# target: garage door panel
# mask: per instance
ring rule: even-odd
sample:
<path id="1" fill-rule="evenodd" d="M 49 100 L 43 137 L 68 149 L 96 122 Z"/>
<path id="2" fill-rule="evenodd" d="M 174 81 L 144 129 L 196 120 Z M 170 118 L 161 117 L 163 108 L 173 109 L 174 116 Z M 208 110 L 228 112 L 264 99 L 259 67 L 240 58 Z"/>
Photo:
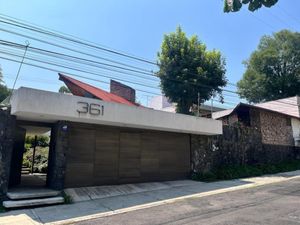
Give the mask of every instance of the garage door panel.
<path id="1" fill-rule="evenodd" d="M 94 164 L 92 163 L 69 163 L 66 168 L 66 178 L 65 182 L 66 186 L 67 187 L 88 186 L 93 185 L 93 178 Z"/>
<path id="2" fill-rule="evenodd" d="M 66 184 L 74 186 L 84 186 L 134 182 L 160 181 L 184 178 L 189 173 L 190 157 L 190 148 L 189 135 L 155 131 L 144 131 L 136 129 L 112 128 L 101 126 L 92 128 L 87 126 L 78 128 L 74 127 L 70 130 L 70 144 L 67 161 L 66 176 Z"/>
<path id="3" fill-rule="evenodd" d="M 112 177 L 116 177 L 117 179 L 118 175 L 118 170 L 117 172 L 118 167 L 113 168 L 115 167 L 101 166 L 95 166 L 94 175 L 95 178 L 106 177 L 110 176 Z"/>
<path id="4" fill-rule="evenodd" d="M 151 159 L 152 158 L 148 159 L 143 158 L 141 161 L 141 171 L 143 174 L 146 173 L 155 173 L 159 172 L 159 159 L 155 158 Z"/>
<path id="5" fill-rule="evenodd" d="M 95 135 L 95 131 L 90 129 L 79 129 L 73 128 L 70 130 L 69 137 L 68 160 L 71 163 L 77 163 L 75 162 L 82 163 L 80 162 L 88 163 L 92 163 L 94 160 Z"/>
<path id="6" fill-rule="evenodd" d="M 94 161 L 95 165 L 94 172 L 95 185 L 99 185 L 103 184 L 106 180 L 113 181 L 118 179 L 119 145 L 119 134 L 118 130 L 114 129 L 97 129 L 96 134 L 96 140 L 95 157 Z"/>
<path id="7" fill-rule="evenodd" d="M 139 177 L 141 176 L 141 172 L 139 168 L 129 168 L 131 169 L 122 170 L 121 168 L 120 173 L 120 179 L 125 178 L 134 178 Z"/>
<path id="8" fill-rule="evenodd" d="M 119 177 L 120 179 L 124 178 L 133 177 L 140 177 L 141 173 L 140 172 L 140 161 L 141 157 L 140 144 L 140 134 L 138 133 L 131 133 L 121 132 L 120 135 L 120 151 L 119 156 L 120 154 L 119 163 Z"/>
<path id="9" fill-rule="evenodd" d="M 95 152 L 95 163 L 99 163 L 105 161 L 116 161 L 114 162 L 118 161 L 119 153 L 116 151 L 114 151 L 113 148 L 111 152 L 104 152 L 98 151 L 100 152 Z"/>

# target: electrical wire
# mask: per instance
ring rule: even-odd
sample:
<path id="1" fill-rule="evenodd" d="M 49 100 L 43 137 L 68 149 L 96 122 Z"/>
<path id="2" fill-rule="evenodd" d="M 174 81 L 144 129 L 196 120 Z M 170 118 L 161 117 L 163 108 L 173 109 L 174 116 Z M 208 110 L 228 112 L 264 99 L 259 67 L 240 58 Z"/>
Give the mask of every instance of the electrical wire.
<path id="1" fill-rule="evenodd" d="M 16 20 L 10 19 L 4 18 L 6 17 L 1 16 L 2 19 L 5 19 L 9 21 L 0 21 L 1 22 L 12 25 L 17 26 L 21 28 L 49 35 L 65 40 L 75 43 L 83 45 L 94 48 L 111 53 L 125 57 L 139 61 L 147 63 L 154 65 L 158 64 L 152 61 L 131 55 L 114 50 L 102 47 L 79 39 L 75 39 L 55 32 L 49 32 L 49 30 L 45 30 L 39 27 L 36 27 L 29 24 L 28 23 L 26 24 Z"/>
<path id="2" fill-rule="evenodd" d="M 189 82 L 190 81 L 184 82 L 173 79 L 167 78 L 168 80 L 173 81 L 179 83 L 183 83 L 189 85 L 189 84 L 195 87 L 199 87 L 209 89 L 213 88 L 212 86 L 201 84 L 197 84 Z M 70 66 L 60 65 L 63 66 L 65 68 L 78 71 L 80 72 L 84 72 L 89 73 L 94 75 L 98 75 L 97 73 L 90 71 L 85 71 L 81 69 L 77 68 L 71 68 Z M 139 85 L 147 87 L 154 88 L 153 86 L 143 84 L 132 81 L 130 82 L 137 85 Z M 235 91 L 233 91 L 225 89 L 220 88 L 220 90 L 224 91 L 225 92 L 237 94 Z M 27 59 L 35 60 L 44 63 L 48 63 L 42 60 L 30 57 L 27 57 Z M 116 79 L 115 78 L 110 76 L 104 75 L 101 76 L 112 79 Z M 117 79 L 124 82 L 128 82 L 128 81 L 121 78 L 119 78 Z M 57 66 L 61 66 L 57 63 L 52 63 L 52 65 Z M 6 52 L 2 51 L 3 54 L 6 54 L 4 53 Z M 51 63 L 50 61 L 47 62 Z M 112 69 L 107 69 L 110 70 Z M 16 54 L 15 56 L 17 56 Z"/>

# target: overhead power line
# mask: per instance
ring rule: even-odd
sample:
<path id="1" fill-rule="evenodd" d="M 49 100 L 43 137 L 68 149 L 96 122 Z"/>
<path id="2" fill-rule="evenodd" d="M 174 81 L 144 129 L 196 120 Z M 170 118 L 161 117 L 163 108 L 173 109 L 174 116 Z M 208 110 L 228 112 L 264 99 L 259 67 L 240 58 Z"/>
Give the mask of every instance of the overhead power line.
<path id="1" fill-rule="evenodd" d="M 87 64 L 87 65 L 99 68 L 99 66 L 100 65 L 112 68 L 121 69 L 122 71 L 112 70 L 115 72 L 126 73 L 124 74 L 133 75 L 123 71 L 125 71 L 134 72 L 134 76 L 138 76 L 136 74 L 147 75 L 147 78 L 144 78 L 148 79 L 149 75 L 151 78 L 155 78 L 157 79 L 152 79 L 153 81 L 157 81 L 158 77 L 152 72 L 148 71 L 149 72 L 145 72 L 128 68 L 115 65 L 101 62 L 83 58 L 62 53 L 52 51 L 34 47 L 29 46 L 28 49 L 29 51 L 45 55 L 51 56 L 56 58 L 60 58 L 66 60 L 70 60 L 74 62 Z M 10 46 L 11 47 L 23 49 L 27 46 L 20 44 L 3 40 L 0 39 L 0 45 Z M 107 69 L 103 67 L 100 67 L 100 68 L 105 69 Z"/>
<path id="2" fill-rule="evenodd" d="M 93 72 L 94 71 L 89 71 L 78 68 L 77 68 L 70 66 L 63 65 L 59 62 L 54 63 L 48 60 L 41 60 L 41 58 L 37 58 L 29 57 L 28 56 L 25 58 L 32 60 L 37 61 L 41 63 L 51 64 L 54 66 L 61 66 L 64 68 L 65 68 L 81 72 L 88 73 L 94 75 L 99 76 L 99 73 Z M 209 89 L 213 88 L 212 86 L 201 84 L 192 83 L 188 81 L 185 82 L 176 80 L 176 79 L 167 78 L 168 80 L 173 81 L 178 83 L 182 83 L 196 87 L 204 88 Z M 142 86 L 153 88 L 158 88 L 152 86 L 139 83 L 132 81 L 129 82 L 130 83 L 131 83 Z M 222 91 L 230 93 L 237 94 L 237 92 L 225 89 L 220 88 Z M 101 76 L 112 79 L 117 79 L 115 78 L 111 76 L 101 74 L 100 76 Z M 127 82 L 129 81 L 122 79 L 124 78 L 118 78 L 118 80 L 125 82 Z M 14 52 L 13 56 L 20 57 L 20 55 L 18 55 L 15 53 Z M 4 54 L 9 52 L 7 51 L 1 51 Z M 110 69 L 105 68 L 105 69 L 110 70 Z M 8 54 L 12 54 L 11 52 Z"/>
<path id="3" fill-rule="evenodd" d="M 65 40 L 78 44 L 84 45 L 90 47 L 100 50 L 104 51 L 121 56 L 135 60 L 154 65 L 157 65 L 157 63 L 150 60 L 145 59 L 131 55 L 107 48 L 102 47 L 93 43 L 81 40 L 81 39 L 69 37 L 65 35 L 62 35 L 56 32 L 52 32 L 48 30 L 46 30 L 40 27 L 31 25 L 27 23 L 20 22 L 19 20 L 15 19 L 8 18 L 4 16 L 0 16 L 0 18 L 7 20 L 8 21 L 5 21 L 1 20 L 0 23 L 1 22 L 19 27 L 25 29 L 36 32 L 44 34 L 49 35 Z"/>
<path id="4" fill-rule="evenodd" d="M 97 79 L 92 78 L 76 74 L 65 71 L 55 69 L 44 66 L 39 65 L 27 62 L 23 62 L 24 65 L 28 65 L 29 66 L 38 68 L 50 71 L 57 73 L 67 74 L 72 76 L 82 78 L 88 80 L 97 82 L 107 84 L 109 85 L 111 83 Z M 19 63 L 22 61 L 0 56 L 0 58 L 5 60 L 17 63 Z M 135 89 L 135 90 L 146 93 L 157 95 L 161 95 L 160 93 L 156 93 L 139 89 Z"/>
<path id="5" fill-rule="evenodd" d="M 65 71 L 63 71 L 51 68 L 48 67 L 35 64 L 26 62 L 24 60 L 23 64 L 34 67 L 47 70 L 50 71 L 54 72 L 58 73 L 57 72 L 70 75 L 76 77 L 82 78 L 87 80 L 99 82 L 99 83 L 110 84 L 109 82 L 104 81 L 97 79 L 92 78 L 76 74 Z M 270 103 L 269 101 L 269 104 L 273 104 L 280 106 L 280 103 L 283 104 L 294 106 L 299 106 L 299 105 L 291 103 L 285 102 L 278 100 L 276 101 L 278 102 L 274 102 Z M 157 95 L 161 95 L 161 93 L 157 93 L 149 91 L 142 90 L 140 89 L 135 89 L 138 91 L 150 94 Z M 224 101 L 222 102 L 218 100 L 214 99 L 215 101 L 227 104 L 236 106 L 239 103 L 236 103 L 228 101 Z M 22 60 L 17 60 L 4 57 L 2 57 L 0 56 L 2 59 L 18 63 L 22 62 L 20 61 Z M 125 81 L 125 82 L 130 83 L 130 82 Z"/>
<path id="6" fill-rule="evenodd" d="M 88 56 L 93 57 L 104 60 L 108 60 L 107 59 L 88 53 L 80 51 L 79 51 L 76 49 L 74 49 L 51 42 L 36 38 L 36 37 L 29 36 L 28 34 L 22 34 L 17 32 L 4 29 L 1 28 L 0 30 L 16 35 L 20 36 L 41 42 L 47 44 L 48 44 L 71 51 L 81 54 L 87 55 Z M 10 19 L 11 22 L 0 20 L 0 22 L 12 25 L 13 26 L 22 27 L 20 28 L 26 29 L 27 27 L 25 26 L 29 26 L 29 30 L 45 34 L 46 35 L 50 35 L 56 37 L 61 37 L 61 35 L 58 35 L 52 32 L 47 31 L 47 33 L 44 29 L 43 32 L 39 32 L 39 29 L 33 28 L 30 27 L 30 25 L 22 23 L 21 24 L 23 25 L 14 24 L 19 22 L 15 20 L 17 19 L 12 20 Z M 144 74 L 152 76 L 157 77 L 153 71 L 151 71 L 136 67 L 133 67 L 146 72 Z M 229 82 L 230 85 L 235 86 L 237 85 Z M 120 63 L 125 66 L 129 66 L 131 65 Z M 187 71 L 188 74 L 195 75 L 194 73 L 188 72 Z M 64 38 L 64 40 L 66 40 L 70 41 L 70 39 L 68 38 Z M 79 42 L 76 43 L 79 44 L 83 44 L 85 43 Z M 118 63 L 120 62 L 112 61 L 114 63 Z M 156 66 L 159 64 L 155 63 Z M 88 46 L 91 47 L 93 46 Z M 0 17 L 1 19 L 1 15 Z"/>
<path id="7" fill-rule="evenodd" d="M 32 63 L 31 63 L 24 61 L 23 64 L 26 65 L 37 68 L 43 69 L 57 73 L 61 73 L 69 75 L 75 77 L 82 78 L 88 80 L 105 84 L 111 84 L 108 82 L 97 79 L 88 77 L 81 75 L 76 74 L 61 70 L 54 69 L 46 66 L 39 65 Z M 136 88 L 135 88 L 136 91 L 142 92 L 155 95 L 155 96 L 160 95 L 162 94 L 160 93 L 149 91 L 144 90 Z M 19 60 L 13 59 L 5 57 L 0 56 L 1 59 L 7 60 L 13 62 L 19 63 L 21 61 Z M 231 104 L 231 102 L 223 101 L 224 102 L 218 101 L 221 103 Z M 128 82 L 126 83 L 131 83 L 129 82 Z"/>
<path id="8" fill-rule="evenodd" d="M 80 54 L 95 58 L 102 60 L 108 61 L 113 63 L 121 65 L 132 68 L 138 69 L 142 71 L 144 69 L 127 64 L 118 62 L 114 60 L 106 59 L 108 58 L 101 57 L 97 55 L 88 53 L 83 51 L 65 46 L 52 42 L 44 40 L 31 36 L 27 34 L 24 34 L 13 31 L 6 29 L 0 28 L 1 31 L 9 33 L 15 35 L 23 37 L 29 39 L 33 40 L 46 44 L 50 45 L 66 50 L 74 52 Z M 0 21 L 1 23 L 1 19 Z"/>

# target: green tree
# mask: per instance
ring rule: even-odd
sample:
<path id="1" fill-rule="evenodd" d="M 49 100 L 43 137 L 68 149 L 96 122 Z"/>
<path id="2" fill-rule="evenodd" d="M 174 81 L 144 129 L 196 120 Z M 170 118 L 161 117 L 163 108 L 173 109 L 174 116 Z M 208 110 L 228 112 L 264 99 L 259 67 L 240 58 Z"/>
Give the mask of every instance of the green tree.
<path id="1" fill-rule="evenodd" d="M 252 12 L 262 7 L 262 6 L 269 7 L 273 6 L 274 5 L 279 1 L 277 0 L 224 0 L 224 12 L 236 12 L 240 10 L 242 8 L 243 4 L 248 5 L 248 10 L 252 11 Z"/>
<path id="2" fill-rule="evenodd" d="M 0 67 L 0 103 L 9 96 L 11 91 L 10 91 L 4 83 L 3 78 L 3 72 L 1 66 Z"/>
<path id="3" fill-rule="evenodd" d="M 62 85 L 59 89 L 59 93 L 71 93 L 71 91 L 67 88 L 69 87 L 63 86 Z"/>
<path id="4" fill-rule="evenodd" d="M 261 39 L 257 49 L 251 55 L 249 60 L 245 63 L 246 67 L 246 71 L 243 76 L 243 78 L 238 83 L 238 91 L 241 97 L 246 99 L 250 102 L 256 103 L 266 101 L 298 95 L 300 94 L 300 33 L 288 31 L 289 30 L 283 30 L 270 36 L 265 36 Z"/>
<path id="5" fill-rule="evenodd" d="M 49 136 L 45 135 L 38 135 L 37 137 L 37 141 L 36 146 L 47 147 L 49 146 L 49 142 L 50 142 Z M 26 136 L 25 141 L 25 143 L 31 147 L 33 147 L 35 143 L 35 136 Z"/>
<path id="6" fill-rule="evenodd" d="M 172 102 L 177 103 L 176 110 L 179 113 L 190 114 L 191 105 L 198 103 L 198 93 L 200 96 L 200 104 L 209 99 L 214 95 L 223 93 L 221 87 L 225 86 L 227 82 L 225 76 L 225 62 L 220 52 L 215 50 L 211 51 L 206 50 L 206 46 L 198 40 L 198 36 L 193 36 L 188 39 L 180 27 L 177 27 L 176 32 L 165 35 L 162 43 L 161 50 L 158 54 L 158 58 L 159 70 L 157 74 L 160 79 L 162 91 Z"/>
<path id="7" fill-rule="evenodd" d="M 0 103 L 10 95 L 10 91 L 4 84 L 0 84 Z"/>

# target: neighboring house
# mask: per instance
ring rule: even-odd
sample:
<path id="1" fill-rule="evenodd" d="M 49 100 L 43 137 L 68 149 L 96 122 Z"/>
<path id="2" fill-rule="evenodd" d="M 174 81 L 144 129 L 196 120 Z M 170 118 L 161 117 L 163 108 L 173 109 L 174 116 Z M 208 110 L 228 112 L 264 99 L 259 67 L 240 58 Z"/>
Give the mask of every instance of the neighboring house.
<path id="1" fill-rule="evenodd" d="M 160 110 L 168 112 L 176 113 L 176 104 L 169 101 L 167 97 L 163 96 L 156 96 L 152 98 L 149 103 L 149 107 L 158 110 Z M 200 107 L 199 113 L 201 117 L 204 117 L 211 118 L 211 114 L 212 112 L 216 112 L 224 110 L 224 108 L 215 107 L 210 105 L 202 104 Z"/>
<path id="2" fill-rule="evenodd" d="M 223 125 L 230 125 L 238 123 L 245 126 L 253 127 L 260 130 L 262 138 L 262 142 L 266 144 L 281 145 L 293 145 L 300 146 L 300 99 L 298 95 L 294 97 L 286 98 L 253 105 L 242 103 L 238 104 L 235 108 L 218 112 L 213 113 L 213 119 L 223 120 Z"/>
<path id="3" fill-rule="evenodd" d="M 132 88 L 116 81 L 112 80 L 111 79 L 110 86 L 110 92 L 105 91 L 99 88 L 93 86 L 59 73 L 59 79 L 64 82 L 69 89 L 73 95 L 91 98 L 102 100 L 108 102 L 112 102 L 119 103 L 132 106 L 140 106 L 136 102 L 135 94 L 135 90 Z"/>

